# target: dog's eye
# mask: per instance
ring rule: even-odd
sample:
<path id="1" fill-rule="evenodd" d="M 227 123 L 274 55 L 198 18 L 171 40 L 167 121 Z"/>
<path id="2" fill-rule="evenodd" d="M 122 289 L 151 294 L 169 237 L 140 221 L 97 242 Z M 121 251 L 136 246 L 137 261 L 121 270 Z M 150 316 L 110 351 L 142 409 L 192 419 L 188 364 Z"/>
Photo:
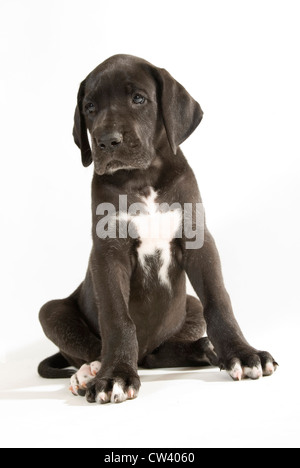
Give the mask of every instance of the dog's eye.
<path id="1" fill-rule="evenodd" d="M 85 108 L 87 112 L 87 113 L 91 114 L 95 112 L 96 109 L 93 103 L 88 103 L 85 107 Z"/>
<path id="2" fill-rule="evenodd" d="M 134 94 L 133 101 L 136 104 L 143 104 L 145 101 L 146 100 L 145 97 L 140 94 L 136 94 L 135 96 Z"/>

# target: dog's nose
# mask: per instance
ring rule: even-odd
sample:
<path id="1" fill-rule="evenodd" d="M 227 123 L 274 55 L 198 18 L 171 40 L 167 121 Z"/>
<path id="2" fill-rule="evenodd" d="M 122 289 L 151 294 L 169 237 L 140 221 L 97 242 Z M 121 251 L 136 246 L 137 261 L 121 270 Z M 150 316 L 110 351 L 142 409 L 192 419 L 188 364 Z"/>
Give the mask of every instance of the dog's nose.
<path id="1" fill-rule="evenodd" d="M 115 133 L 105 134 L 101 135 L 101 137 L 97 138 L 97 143 L 99 147 L 102 151 L 112 151 L 118 147 L 122 144 L 123 139 L 122 135 L 118 132 L 113 132 Z"/>

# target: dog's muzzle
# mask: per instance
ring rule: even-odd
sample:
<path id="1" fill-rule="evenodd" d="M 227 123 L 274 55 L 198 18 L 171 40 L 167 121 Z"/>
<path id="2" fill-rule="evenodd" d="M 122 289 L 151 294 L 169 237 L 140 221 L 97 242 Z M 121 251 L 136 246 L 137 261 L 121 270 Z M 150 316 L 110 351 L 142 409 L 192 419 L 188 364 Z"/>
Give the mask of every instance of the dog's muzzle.
<path id="1" fill-rule="evenodd" d="M 100 137 L 95 139 L 98 147 L 100 148 L 101 152 L 111 152 L 115 151 L 115 149 L 120 147 L 122 145 L 123 141 L 123 136 L 118 132 L 115 132 L 107 134 L 102 134 Z"/>

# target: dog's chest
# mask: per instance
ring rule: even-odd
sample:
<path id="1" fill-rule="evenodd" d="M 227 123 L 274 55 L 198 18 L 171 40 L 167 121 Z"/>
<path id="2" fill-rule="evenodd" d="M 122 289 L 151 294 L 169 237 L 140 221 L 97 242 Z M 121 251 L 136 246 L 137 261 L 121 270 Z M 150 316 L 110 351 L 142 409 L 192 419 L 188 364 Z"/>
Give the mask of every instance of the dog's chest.
<path id="1" fill-rule="evenodd" d="M 145 280 L 153 278 L 153 275 L 157 276 L 160 283 L 168 288 L 172 288 L 169 275 L 170 267 L 173 262 L 171 245 L 181 225 L 182 215 L 179 209 L 172 210 L 165 206 L 161 207 L 156 201 L 157 197 L 157 193 L 151 187 L 149 196 L 141 198 L 141 207 L 143 208 L 140 213 L 131 217 L 131 221 L 135 227 L 140 242 L 137 251 L 139 263 L 143 270 L 145 276 Z"/>

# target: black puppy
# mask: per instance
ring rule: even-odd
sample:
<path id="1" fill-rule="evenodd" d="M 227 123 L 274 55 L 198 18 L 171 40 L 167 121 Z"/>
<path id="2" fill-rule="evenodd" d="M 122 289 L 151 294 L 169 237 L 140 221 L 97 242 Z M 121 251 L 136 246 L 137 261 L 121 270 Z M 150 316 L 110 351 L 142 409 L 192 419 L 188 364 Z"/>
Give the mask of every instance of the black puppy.
<path id="1" fill-rule="evenodd" d="M 196 179 L 179 146 L 198 127 L 203 115 L 200 106 L 169 73 L 133 56 L 117 55 L 98 66 L 80 85 L 74 125 L 74 138 L 81 151 L 83 165 L 88 166 L 94 161 L 95 172 L 92 184 L 93 247 L 85 280 L 69 298 L 49 302 L 40 310 L 40 320 L 45 333 L 59 348 L 60 353 L 42 362 L 39 367 L 40 375 L 47 378 L 65 377 L 70 375 L 69 365 L 80 369 L 71 379 L 71 389 L 74 394 L 86 395 L 88 401 L 102 403 L 123 401 L 137 396 L 141 382 L 137 374 L 138 365 L 146 368 L 184 366 L 218 365 L 229 372 L 233 379 L 239 380 L 245 377 L 256 379 L 264 375 L 270 375 L 276 370 L 277 364 L 269 353 L 256 350 L 247 343 L 233 314 L 230 299 L 224 287 L 219 256 L 213 239 L 206 226 Z M 189 278 L 200 300 L 186 295 L 186 273 Z"/>

